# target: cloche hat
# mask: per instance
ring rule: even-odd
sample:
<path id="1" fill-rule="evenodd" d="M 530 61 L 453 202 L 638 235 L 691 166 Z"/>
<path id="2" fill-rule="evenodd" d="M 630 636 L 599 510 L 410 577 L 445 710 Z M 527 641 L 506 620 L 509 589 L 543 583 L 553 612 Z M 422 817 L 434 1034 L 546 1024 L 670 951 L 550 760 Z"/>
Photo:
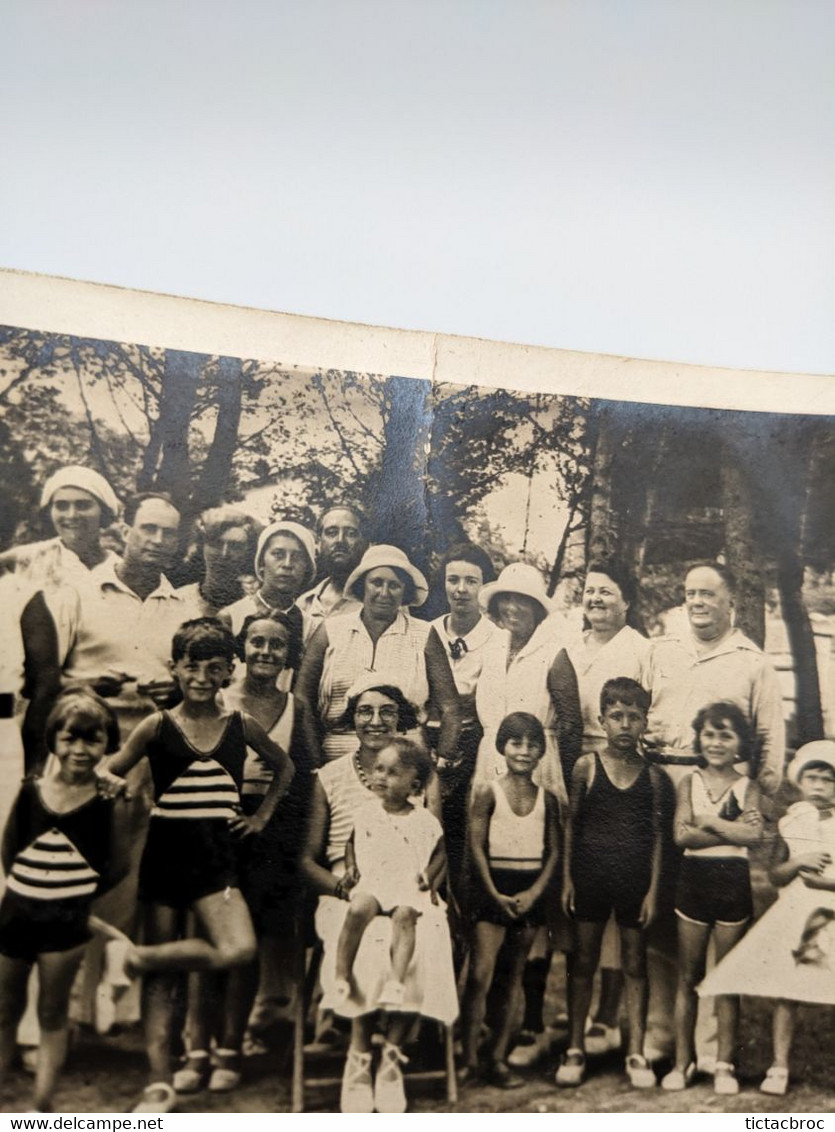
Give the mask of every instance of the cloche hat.
<path id="1" fill-rule="evenodd" d="M 413 599 L 406 604 L 416 608 L 426 601 L 428 594 L 428 585 L 425 577 L 410 561 L 405 553 L 397 547 L 385 544 L 377 544 L 368 549 L 357 566 L 351 573 L 345 583 L 344 592 L 362 600 L 363 596 L 362 588 L 359 584 L 369 571 L 382 567 L 401 570 L 408 575 L 414 586 L 415 593 Z"/>
<path id="2" fill-rule="evenodd" d="M 798 785 L 801 776 L 804 770 L 810 763 L 819 762 L 827 764 L 835 772 L 835 743 L 831 740 L 816 740 L 802 745 L 796 753 L 795 757 L 787 768 L 787 776 L 794 785 Z"/>
<path id="3" fill-rule="evenodd" d="M 556 611 L 556 605 L 547 595 L 543 577 L 538 569 L 524 562 L 517 562 L 504 567 L 497 580 L 482 587 L 479 593 L 479 604 L 486 613 L 493 599 L 500 594 L 517 593 L 529 597 L 540 605 L 547 615 Z"/>
<path id="4" fill-rule="evenodd" d="M 56 492 L 63 488 L 75 488 L 89 494 L 115 518 L 120 512 L 120 503 L 108 481 L 96 471 L 79 465 L 69 465 L 58 470 L 46 480 L 42 490 L 40 505 L 42 509 L 49 506 Z"/>
<path id="5" fill-rule="evenodd" d="M 275 536 L 282 533 L 291 535 L 301 544 L 308 558 L 308 571 L 304 586 L 311 585 L 316 575 L 316 543 L 314 533 L 297 522 L 280 520 L 272 523 L 263 530 L 258 540 L 254 564 L 255 572 L 260 580 L 262 576 L 262 560 L 268 543 Z"/>

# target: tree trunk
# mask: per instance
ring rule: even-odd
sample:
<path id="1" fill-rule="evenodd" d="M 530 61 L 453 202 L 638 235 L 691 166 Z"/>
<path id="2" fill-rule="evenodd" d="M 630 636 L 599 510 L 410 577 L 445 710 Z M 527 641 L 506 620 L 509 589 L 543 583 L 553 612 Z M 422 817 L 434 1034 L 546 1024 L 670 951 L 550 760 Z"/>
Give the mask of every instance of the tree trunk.
<path id="1" fill-rule="evenodd" d="M 381 468 L 370 494 L 372 499 L 374 540 L 393 543 L 405 551 L 416 566 L 425 572 L 430 566 L 426 542 L 427 510 L 425 495 L 426 460 L 431 416 L 429 397 L 431 392 L 430 382 L 392 376 L 386 381 L 383 458 Z"/>
<path id="2" fill-rule="evenodd" d="M 785 460 L 777 478 L 782 521 L 777 528 L 774 549 L 777 563 L 782 615 L 786 625 L 794 666 L 796 693 L 796 742 L 800 744 L 825 737 L 814 633 L 802 593 L 812 472 L 820 434 L 818 429 L 801 420 L 783 422 L 780 432 Z M 775 484 L 769 494 L 775 494 Z"/>
<path id="3" fill-rule="evenodd" d="M 778 566 L 778 582 L 781 600 L 782 615 L 786 625 L 793 659 L 796 689 L 796 741 L 798 745 L 824 737 L 824 730 L 815 641 L 810 619 L 802 595 L 803 569 L 799 556 L 788 547 Z"/>
<path id="4" fill-rule="evenodd" d="M 587 544 L 587 563 L 597 559 L 607 559 L 613 557 L 618 549 L 619 524 L 613 505 L 613 468 L 615 457 L 615 446 L 612 422 L 606 407 L 599 407 L 594 419 L 593 438 L 593 451 Z"/>
<path id="5" fill-rule="evenodd" d="M 721 478 L 725 552 L 727 563 L 737 579 L 737 588 L 735 604 L 736 625 L 762 649 L 765 637 L 765 593 L 762 552 L 754 530 L 754 519 L 757 509 L 756 495 L 747 472 L 747 468 L 756 469 L 759 452 L 743 450 L 746 457 L 743 468 L 743 452 L 726 444 L 722 446 Z"/>
<path id="6" fill-rule="evenodd" d="M 242 364 L 240 359 L 223 357 L 219 359 L 217 398 L 218 414 L 213 439 L 200 476 L 195 484 L 191 500 L 191 508 L 194 515 L 221 502 L 227 490 L 236 446 L 242 406 Z"/>
<path id="7" fill-rule="evenodd" d="M 161 462 L 155 478 L 154 488 L 168 492 L 181 508 L 187 508 L 191 483 L 188 441 L 190 421 L 206 356 L 186 351 L 167 350 L 165 354 L 165 366 L 160 400 Z"/>

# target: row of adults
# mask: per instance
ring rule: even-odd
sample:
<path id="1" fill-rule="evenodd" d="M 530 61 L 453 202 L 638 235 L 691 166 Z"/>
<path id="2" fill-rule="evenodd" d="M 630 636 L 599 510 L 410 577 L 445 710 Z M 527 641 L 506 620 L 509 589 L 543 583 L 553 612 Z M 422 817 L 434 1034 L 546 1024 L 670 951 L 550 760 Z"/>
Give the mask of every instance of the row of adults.
<path id="1" fill-rule="evenodd" d="M 111 699 L 124 740 L 142 716 L 168 699 L 173 687 L 167 666 L 173 630 L 190 617 L 219 614 L 237 634 L 248 615 L 284 613 L 293 628 L 284 680 L 308 706 L 317 725 L 316 764 L 353 751 L 354 740 L 344 724 L 345 692 L 361 673 L 377 670 L 395 675 L 406 698 L 420 707 L 443 773 L 475 759 L 479 776 L 500 768 L 493 739 L 500 720 L 511 710 L 529 710 L 545 724 L 549 747 L 542 782 L 562 797 L 565 773 L 581 751 L 596 750 L 603 741 L 596 700 L 604 680 L 621 674 L 640 680 L 653 696 L 648 739 L 676 766 L 692 761 L 692 720 L 703 705 L 721 698 L 737 703 L 756 728 L 761 747 L 758 775 L 765 792 L 772 795 L 782 779 L 784 740 L 782 698 L 774 671 L 760 649 L 733 626 L 734 583 L 726 567 L 716 562 L 691 567 L 684 580 L 687 622 L 677 631 L 650 642 L 630 625 L 635 607 L 634 583 L 611 563 L 590 566 L 583 593 L 584 629 L 573 629 L 547 594 L 539 571 L 521 562 L 505 567 L 498 581 L 488 554 L 470 543 L 451 548 L 440 565 L 450 611 L 429 624 L 413 615 L 429 595 L 425 578 L 398 547 L 368 544 L 363 513 L 356 506 L 336 504 L 322 514 L 317 533 L 292 521 L 277 521 L 263 529 L 240 509 L 226 506 L 204 513 L 196 529 L 205 568 L 202 581 L 176 589 L 167 578 L 179 551 L 181 515 L 173 501 L 163 494 L 138 495 L 124 506 L 124 549 L 121 558 L 102 544 L 102 533 L 123 510 L 108 481 L 91 469 L 74 466 L 57 471 L 44 485 L 41 504 L 56 530 L 52 539 L 15 547 L 0 556 L 8 626 L 0 669 L 0 715 L 13 715 L 13 697 L 25 692 L 29 708 L 23 724 L 28 766 L 41 761 L 43 716 L 61 683 L 86 683 Z M 257 587 L 246 593 L 242 579 L 254 572 Z"/>

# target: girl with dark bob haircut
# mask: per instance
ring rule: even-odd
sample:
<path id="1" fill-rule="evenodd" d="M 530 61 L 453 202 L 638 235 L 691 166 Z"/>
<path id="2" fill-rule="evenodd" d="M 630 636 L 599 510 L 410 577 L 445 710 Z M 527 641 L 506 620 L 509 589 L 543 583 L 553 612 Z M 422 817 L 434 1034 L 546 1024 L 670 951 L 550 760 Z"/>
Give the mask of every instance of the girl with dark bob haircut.
<path id="1" fill-rule="evenodd" d="M 544 754 L 546 743 L 543 725 L 532 713 L 521 711 L 508 714 L 500 724 L 496 737 L 496 747 L 503 755 L 507 741 L 527 738 L 530 742 L 536 744 Z"/>
<path id="2" fill-rule="evenodd" d="M 339 726 L 346 729 L 355 729 L 355 713 L 360 697 L 368 692 L 376 692 L 385 696 L 396 704 L 398 708 L 398 721 L 397 730 L 404 733 L 417 728 L 418 724 L 417 712 L 415 707 L 404 695 L 398 686 L 388 684 L 382 684 L 363 688 L 362 692 L 349 698 L 344 715 L 339 721 Z"/>
<path id="3" fill-rule="evenodd" d="M 719 730 L 729 724 L 740 738 L 738 762 L 750 762 L 759 756 L 759 743 L 755 730 L 742 710 L 735 703 L 722 701 L 705 706 L 698 713 L 692 724 L 695 734 L 694 749 L 698 757 L 698 765 L 704 768 L 707 764 L 701 753 L 701 732 L 707 723 Z"/>

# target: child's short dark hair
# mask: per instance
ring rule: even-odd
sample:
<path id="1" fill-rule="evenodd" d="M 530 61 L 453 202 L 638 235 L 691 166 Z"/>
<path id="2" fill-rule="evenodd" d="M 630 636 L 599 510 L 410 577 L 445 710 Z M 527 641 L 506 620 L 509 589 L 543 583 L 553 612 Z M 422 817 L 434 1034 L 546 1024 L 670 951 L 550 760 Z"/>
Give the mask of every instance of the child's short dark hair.
<path id="1" fill-rule="evenodd" d="M 383 749 L 393 749 L 397 751 L 399 760 L 404 767 L 414 772 L 420 790 L 424 790 L 431 776 L 433 769 L 433 764 L 430 756 L 425 748 L 421 744 L 410 738 L 403 736 L 399 736 L 392 739 Z"/>
<path id="2" fill-rule="evenodd" d="M 100 732 L 104 732 L 107 754 L 115 752 L 120 747 L 120 734 L 116 716 L 106 701 L 85 686 L 68 687 L 58 698 L 46 719 L 45 738 L 47 749 L 54 753 L 55 738 L 58 732 L 66 728 L 85 738 L 92 738 Z"/>
<path id="3" fill-rule="evenodd" d="M 727 723 L 740 739 L 737 761 L 750 761 L 757 753 L 757 736 L 755 730 L 739 706 L 733 702 L 717 701 L 700 709 L 692 725 L 695 734 L 694 749 L 699 758 L 699 766 L 707 765 L 702 756 L 701 745 L 701 732 L 707 723 L 716 728 L 721 728 Z"/>
<path id="4" fill-rule="evenodd" d="M 804 764 L 798 778 L 798 782 L 802 780 L 803 776 L 809 771 L 828 771 L 833 781 L 835 781 L 835 770 L 830 763 L 823 760 L 812 760 Z"/>
<path id="5" fill-rule="evenodd" d="M 512 739 L 519 740 L 525 738 L 539 746 L 544 754 L 546 743 L 543 725 L 538 718 L 529 712 L 519 711 L 508 714 L 503 720 L 498 729 L 495 742 L 496 747 L 500 753 L 504 754 L 505 747 L 508 741 Z"/>
<path id="6" fill-rule="evenodd" d="M 606 681 L 601 691 L 600 698 L 600 709 L 601 715 L 605 714 L 606 708 L 619 702 L 629 706 L 636 706 L 647 716 L 651 705 L 651 695 L 640 683 L 633 679 L 626 677 L 618 677 Z"/>
<path id="7" fill-rule="evenodd" d="M 204 617 L 189 620 L 180 625 L 172 640 L 172 659 L 175 663 L 187 656 L 189 659 L 197 661 L 221 657 L 231 664 L 235 659 L 236 645 L 235 638 L 230 629 L 217 618 Z"/>

